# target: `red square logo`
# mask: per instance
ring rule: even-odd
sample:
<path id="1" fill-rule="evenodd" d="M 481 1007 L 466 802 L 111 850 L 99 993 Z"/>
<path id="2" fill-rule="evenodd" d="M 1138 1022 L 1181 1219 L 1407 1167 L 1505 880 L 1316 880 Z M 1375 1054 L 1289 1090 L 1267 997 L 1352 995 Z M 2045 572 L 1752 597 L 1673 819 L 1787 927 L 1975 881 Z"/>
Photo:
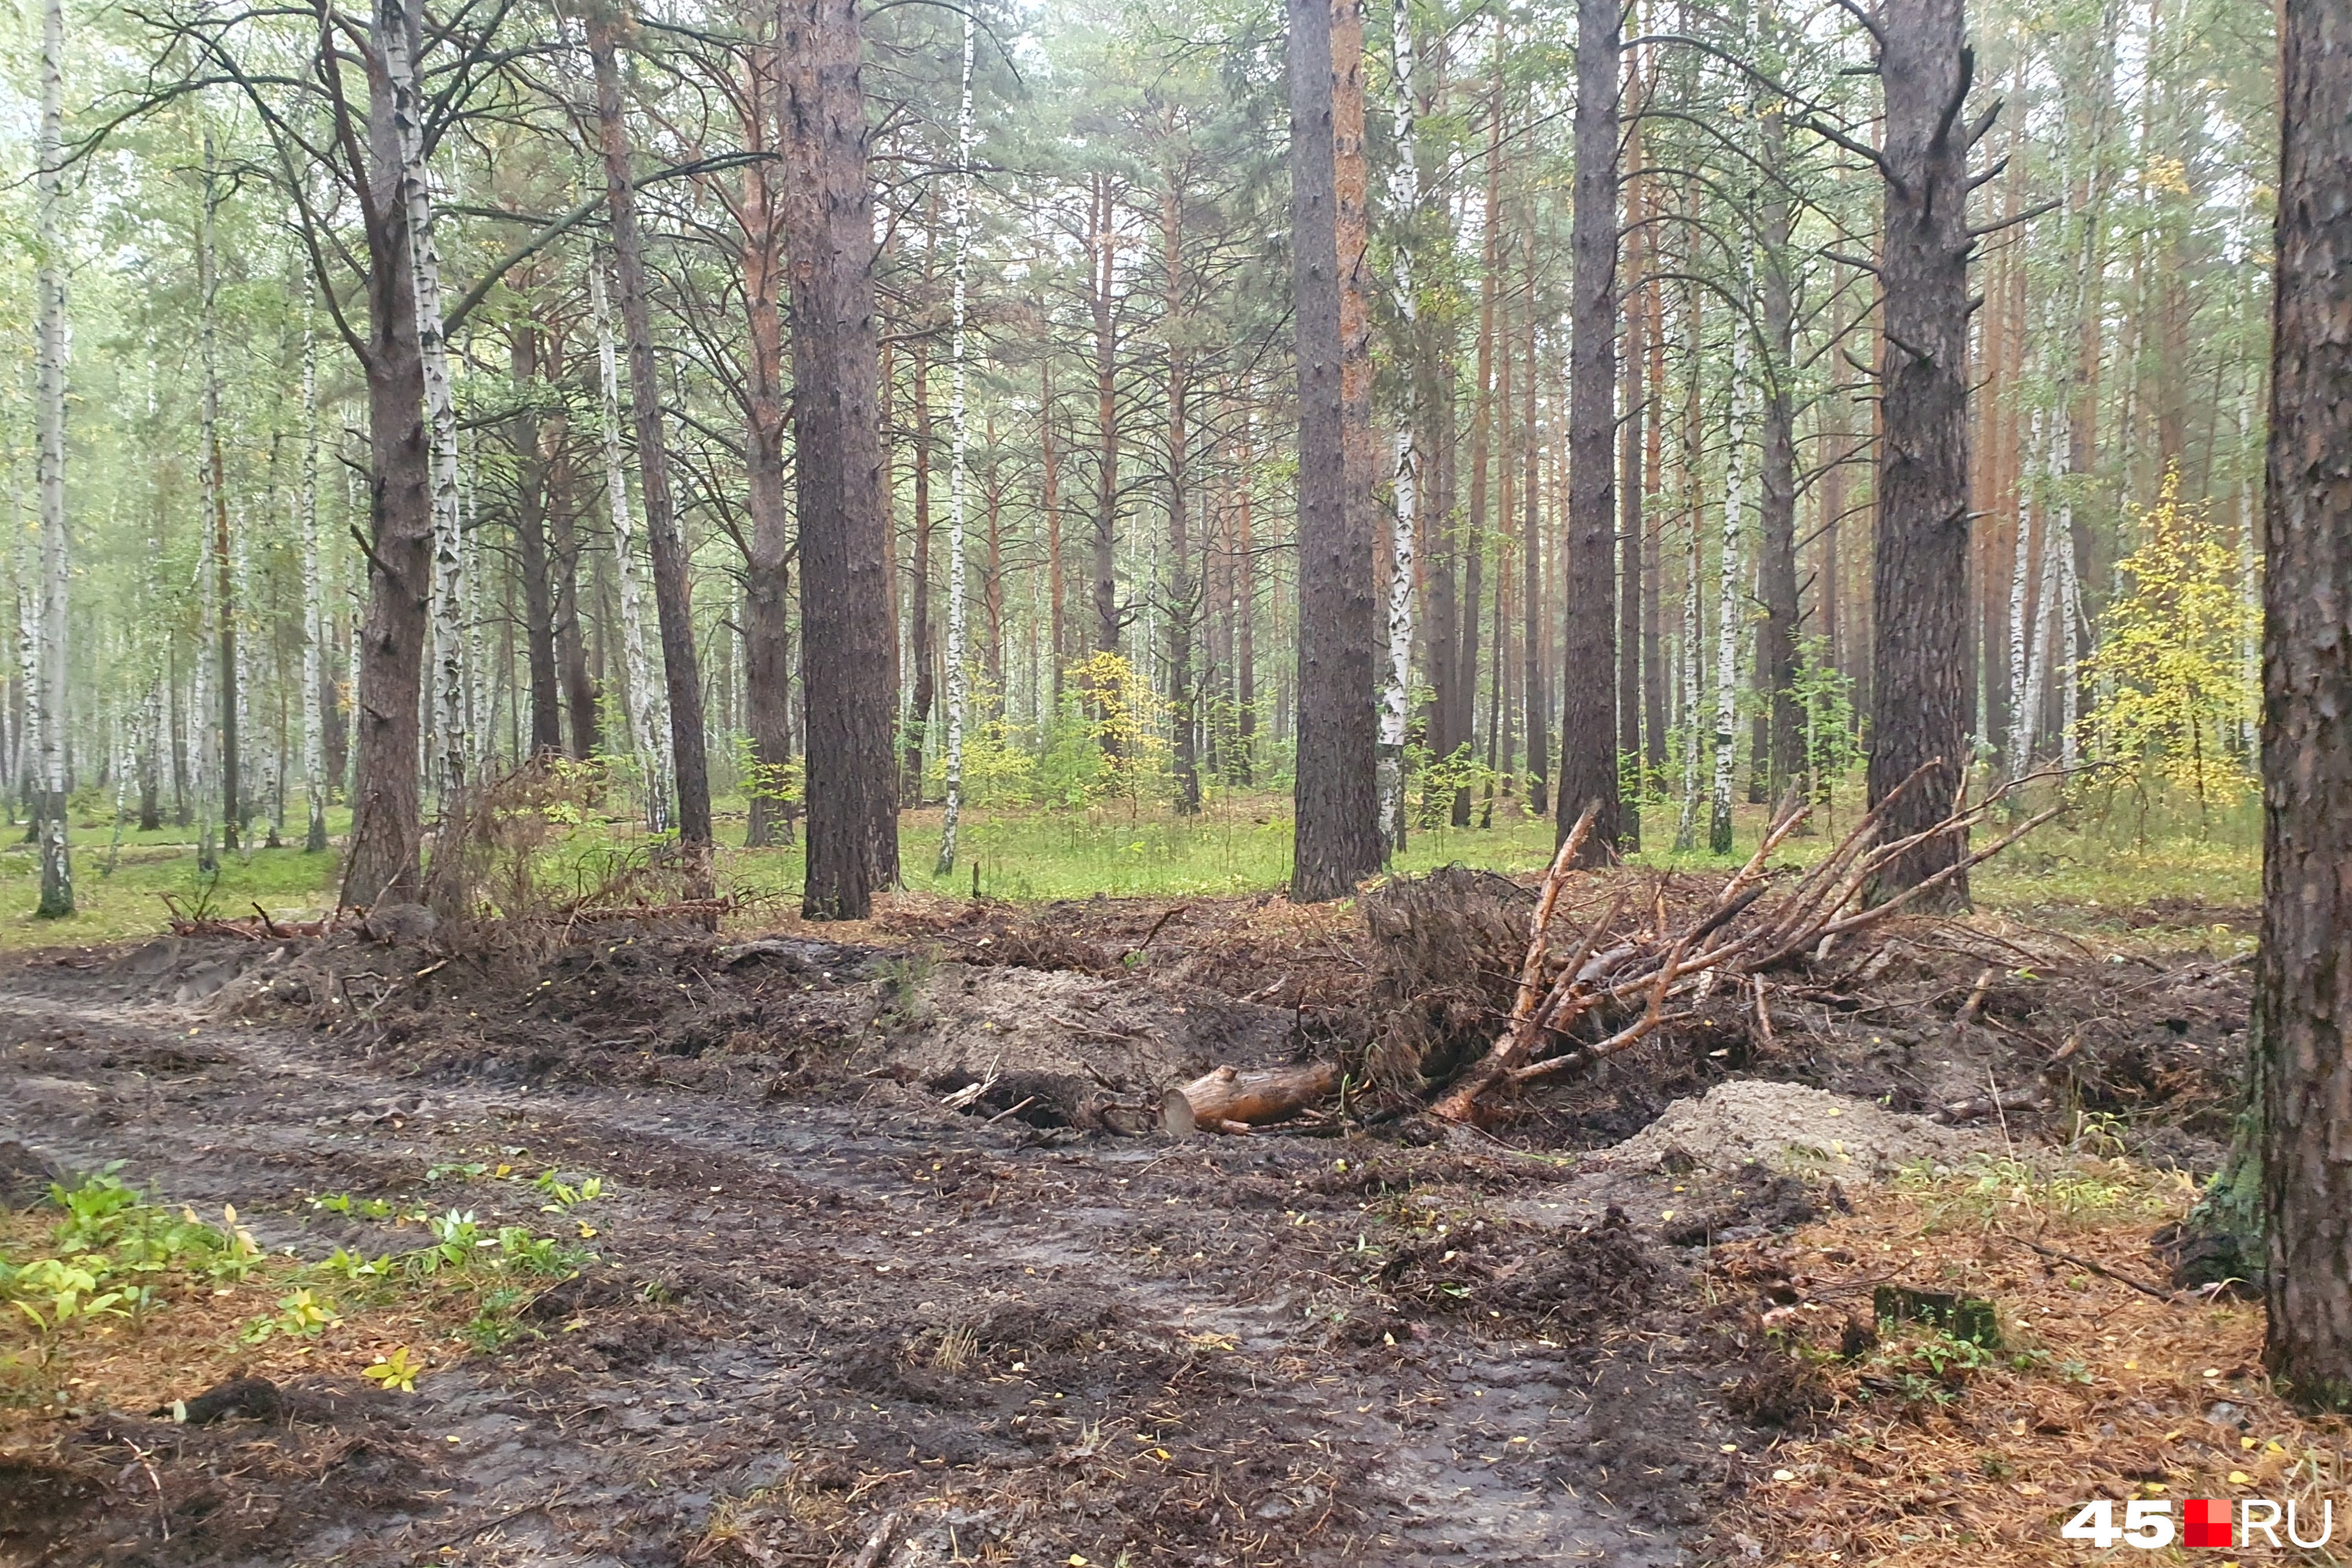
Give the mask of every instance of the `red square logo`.
<path id="1" fill-rule="evenodd" d="M 2231 1503 L 2224 1500 L 2187 1500 L 2184 1504 L 2184 1545 L 2190 1548 L 2230 1548 L 2232 1543 Z"/>

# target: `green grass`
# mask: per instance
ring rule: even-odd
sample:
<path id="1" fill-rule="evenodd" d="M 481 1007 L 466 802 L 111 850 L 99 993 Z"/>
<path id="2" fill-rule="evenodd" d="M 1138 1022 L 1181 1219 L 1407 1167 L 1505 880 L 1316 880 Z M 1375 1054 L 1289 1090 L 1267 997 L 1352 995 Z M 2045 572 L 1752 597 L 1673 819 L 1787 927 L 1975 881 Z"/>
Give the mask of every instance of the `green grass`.
<path id="1" fill-rule="evenodd" d="M 982 893 L 1020 902 L 1091 897 L 1241 895 L 1280 888 L 1290 871 L 1290 801 L 1286 792 L 1215 793 L 1199 816 L 1181 819 L 1157 803 L 1069 808 L 973 806 L 965 813 L 955 871 L 935 876 L 941 817 L 937 805 L 906 811 L 901 817 L 901 865 L 909 890 L 969 898 L 976 868 Z M 2178 905 L 2164 924 L 2196 924 L 2203 909 L 2249 907 L 2259 900 L 2258 822 L 2250 806 L 2206 816 L 2165 805 L 2091 800 L 1973 874 L 1979 907 L 2082 928 L 2122 924 L 2131 911 Z M 38 857 L 17 827 L 0 843 L 0 949 L 96 943 L 138 938 L 164 928 L 164 894 L 228 917 L 249 913 L 257 903 L 277 916 L 317 913 L 336 897 L 337 857 L 286 848 L 226 853 L 210 885 L 196 874 L 194 835 L 184 828 L 125 834 L 111 875 L 105 874 L 112 823 L 85 816 L 74 824 L 77 914 L 63 921 L 36 921 Z M 1496 801 L 1492 826 L 1415 828 L 1394 869 L 1420 873 L 1454 861 L 1514 874 L 1541 869 L 1553 851 L 1553 826 L 1508 798 Z M 717 802 L 722 887 L 795 904 L 803 868 L 801 849 L 742 850 L 743 801 Z M 1671 852 L 1677 807 L 1653 802 L 1643 814 L 1645 848 L 1630 858 L 1638 866 L 1683 869 L 1724 868 L 1748 857 L 1764 827 L 1764 807 L 1740 805 L 1731 856 Z M 582 879 L 582 867 L 641 843 L 632 820 L 591 813 L 549 850 L 543 881 L 567 889 Z M 1842 784 L 1813 831 L 1788 840 L 1782 858 L 1801 864 L 1827 852 L 1851 826 L 1858 810 L 1859 779 Z M 339 839 L 348 818 L 338 809 L 329 825 Z"/>

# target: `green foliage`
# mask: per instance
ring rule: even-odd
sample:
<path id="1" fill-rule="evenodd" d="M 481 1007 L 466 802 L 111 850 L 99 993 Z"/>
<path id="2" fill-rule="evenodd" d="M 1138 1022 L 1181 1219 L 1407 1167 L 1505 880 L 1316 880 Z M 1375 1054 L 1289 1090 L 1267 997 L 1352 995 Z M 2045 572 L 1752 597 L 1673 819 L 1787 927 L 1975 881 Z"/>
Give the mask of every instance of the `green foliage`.
<path id="1" fill-rule="evenodd" d="M 2140 515 L 2141 542 L 2117 564 L 2126 587 L 2106 608 L 2097 646 L 2084 666 L 2102 696 L 2084 723 L 2091 746 L 2132 787 L 2159 779 L 2190 790 L 2199 803 L 2229 804 L 2253 788 L 2251 760 L 2232 752 L 2233 738 L 2259 700 L 2241 656 L 2252 611 L 2238 586 L 2236 561 L 2218 535 L 2207 506 L 2180 500 L 2179 470 L 2167 468 L 2157 504 Z"/>

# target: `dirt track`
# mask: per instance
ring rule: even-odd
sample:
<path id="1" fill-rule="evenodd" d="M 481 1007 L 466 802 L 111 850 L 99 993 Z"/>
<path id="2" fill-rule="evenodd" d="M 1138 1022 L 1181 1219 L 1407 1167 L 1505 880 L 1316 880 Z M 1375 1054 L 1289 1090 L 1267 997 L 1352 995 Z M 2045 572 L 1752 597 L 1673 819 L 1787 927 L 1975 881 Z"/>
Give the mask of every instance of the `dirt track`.
<path id="1" fill-rule="evenodd" d="M 890 1514 L 902 1525 L 892 1561 L 1209 1563 L 1667 1563 L 1751 1439 L 1702 1403 L 1714 1385 L 1661 1284 L 1641 1333 L 1622 1323 L 1415 1310 L 1392 1289 L 1422 1255 L 1374 1279 L 1360 1264 L 1365 1232 L 1394 1241 L 1400 1200 L 1528 1251 L 1594 1213 L 1594 1189 L 1546 1164 L 1423 1156 L 1416 1175 L 1339 1176 L 1331 1142 L 1276 1137 L 1191 1142 L 1052 1136 L 1011 1120 L 986 1126 L 886 1082 L 802 1100 L 644 1087 L 534 1088 L 396 1077 L 397 1057 L 350 1055 L 332 1035 L 222 1022 L 205 1003 L 146 1000 L 165 985 L 33 963 L 0 978 L 1 1132 L 83 1169 L 118 1159 L 173 1200 L 236 1205 L 263 1240 L 319 1257 L 333 1244 L 398 1246 L 382 1228 L 300 1217 L 309 1193 L 413 1194 L 428 1165 L 518 1151 L 615 1184 L 599 1212 L 601 1264 L 542 1304 L 547 1338 L 430 1376 L 414 1396 L 362 1403 L 384 1444 L 424 1458 L 408 1486 L 287 1510 L 263 1560 L 401 1562 L 457 1545 L 471 1563 L 843 1562 Z M 211 1562 L 199 1519 L 166 1543 L 128 1510 L 89 1520 L 59 1560 Z M 534 1194 L 478 1182 L 455 1200 L 498 1219 L 533 1220 Z M 238 1451 L 214 1444 L 181 1453 L 234 1499 Z M 137 1438 L 116 1422 L 84 1443 Z M 940 1352 L 958 1329 L 970 1359 Z"/>

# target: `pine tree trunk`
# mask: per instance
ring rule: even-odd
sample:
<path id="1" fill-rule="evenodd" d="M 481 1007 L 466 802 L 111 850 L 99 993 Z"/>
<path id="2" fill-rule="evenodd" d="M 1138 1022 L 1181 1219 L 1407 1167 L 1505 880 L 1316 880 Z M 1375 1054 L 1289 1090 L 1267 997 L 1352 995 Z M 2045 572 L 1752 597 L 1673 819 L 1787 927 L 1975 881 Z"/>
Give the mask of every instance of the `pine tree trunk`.
<path id="1" fill-rule="evenodd" d="M 1524 346 L 1527 373 L 1522 437 L 1522 700 L 1528 779 L 1526 809 L 1530 816 L 1541 817 L 1550 811 L 1551 741 L 1546 678 L 1550 668 L 1549 625 L 1543 591 L 1547 574 L 1540 499 L 1540 373 L 1537 329 L 1537 245 L 1533 224 L 1524 233 L 1526 312 Z"/>
<path id="2" fill-rule="evenodd" d="M 1060 492 L 1060 450 L 1055 436 L 1051 355 L 1040 355 L 1039 435 L 1042 468 L 1042 508 L 1044 512 L 1050 625 L 1050 656 L 1053 710 L 1057 716 L 1064 688 L 1064 672 L 1069 651 L 1066 624 L 1066 583 Z"/>
<path id="3" fill-rule="evenodd" d="M 41 106 L 37 175 L 37 203 L 36 417 L 42 595 L 39 665 L 41 869 L 37 917 L 69 917 L 76 910 L 66 805 L 65 758 L 67 706 L 68 538 L 64 479 L 67 330 L 61 210 L 63 200 L 62 84 L 64 37 L 62 0 L 46 0 L 40 62 Z"/>
<path id="4" fill-rule="evenodd" d="M 1620 118 L 1620 6 L 1612 0 L 1579 0 L 1576 107 L 1569 432 L 1570 485 L 1565 563 L 1567 626 L 1559 780 L 1555 805 L 1556 834 L 1561 841 L 1588 805 L 1600 806 L 1577 864 L 1603 865 L 1615 858 L 1620 837 L 1614 593 L 1614 405 Z"/>
<path id="5" fill-rule="evenodd" d="M 1873 716 L 1867 792 L 1873 808 L 1923 765 L 1937 763 L 1890 806 L 1879 830 L 1886 840 L 1922 831 L 1949 816 L 1965 773 L 1969 521 L 1968 340 L 1967 123 L 1961 119 L 1974 59 L 1965 42 L 1962 0 L 1887 0 L 1880 14 L 1884 36 L 1878 68 L 1885 92 L 1885 205 L 1880 265 L 1884 315 L 1873 616 Z M 1879 871 L 1865 897 L 1880 902 L 1956 864 L 1968 851 L 1963 835 L 1943 835 L 1916 847 Z M 1969 890 L 1962 872 L 1925 896 L 1928 908 L 1965 907 Z"/>
<path id="6" fill-rule="evenodd" d="M 540 395 L 539 331 L 536 322 L 523 320 L 511 328 L 509 363 L 518 410 L 509 422 L 515 458 L 515 563 L 522 589 L 524 637 L 530 701 L 529 756 L 560 753 L 563 745 L 555 641 L 555 612 L 547 544 L 548 463 L 537 400 Z"/>
<path id="7" fill-rule="evenodd" d="M 425 100 L 420 81 L 421 7 L 407 14 L 404 26 L 386 31 L 383 67 L 391 88 L 400 163 L 399 197 L 405 218 L 429 458 L 434 595 L 432 612 L 434 658 L 433 710 L 438 734 L 445 808 L 460 797 L 467 783 L 468 721 L 465 709 L 466 660 L 458 484 L 457 429 L 444 333 L 435 220 L 424 145 Z M 237 786 L 234 725 L 227 725 L 223 740 L 226 842 L 234 846 L 246 811 Z M 223 616 L 224 668 L 235 668 L 226 648 L 232 616 Z M 226 535 L 221 545 L 226 573 Z"/>
<path id="8" fill-rule="evenodd" d="M 425 390 L 404 192 L 405 162 L 392 85 L 380 75 L 387 43 L 412 26 L 406 0 L 377 0 L 371 22 L 374 58 L 368 119 L 370 180 L 369 352 L 364 361 L 370 392 L 371 528 L 368 610 L 358 637 L 358 696 L 353 713 L 353 823 L 341 897 L 349 905 L 412 900 L 417 895 L 420 844 L 419 716 L 427 607 L 431 598 L 434 502 L 430 452 L 424 419 Z"/>
<path id="9" fill-rule="evenodd" d="M 888 529 L 877 401 L 880 384 L 874 275 L 875 243 L 858 19 L 854 0 L 793 0 L 783 10 L 784 249 L 791 275 L 795 443 L 802 599 L 802 658 L 809 810 L 803 914 L 811 919 L 864 919 L 870 913 L 872 894 L 898 881 L 898 868 L 893 738 L 894 647 Z"/>
<path id="10" fill-rule="evenodd" d="M 593 757 L 600 744 L 597 689 L 591 675 L 580 612 L 578 512 L 568 416 L 560 404 L 551 418 L 545 444 L 551 454 L 545 474 L 551 586 L 551 619 L 559 679 L 568 719 L 569 752 L 577 761 Z M 549 333 L 545 378 L 552 385 L 566 381 L 562 332 Z"/>
<path id="11" fill-rule="evenodd" d="M 1624 311 L 1625 349 L 1622 367 L 1622 389 L 1619 444 L 1617 746 L 1621 766 L 1634 770 L 1634 785 L 1621 810 L 1619 835 L 1621 848 L 1635 852 L 1641 847 L 1642 673 L 1643 444 L 1646 423 L 1644 320 L 1639 305 L 1647 237 L 1639 226 L 1643 215 L 1639 173 L 1639 123 L 1630 138 L 1637 167 L 1629 182 L 1628 282 L 1622 295 L 1633 307 Z M 1630 63 L 1625 79 L 1633 80 Z"/>
<path id="12" fill-rule="evenodd" d="M 1360 281 L 1339 271 L 1344 252 L 1338 191 L 1339 70 L 1349 73 L 1360 103 L 1360 49 L 1344 62 L 1334 55 L 1334 0 L 1290 0 L 1288 49 L 1291 124 L 1292 223 L 1299 416 L 1297 522 L 1299 591 L 1293 900 L 1307 902 L 1348 896 L 1381 859 L 1375 779 L 1373 552 L 1369 512 L 1349 474 L 1343 290 Z M 1337 0 L 1354 15 L 1360 37 L 1360 0 Z"/>
<path id="13" fill-rule="evenodd" d="M 1112 297 L 1116 237 L 1113 225 L 1112 196 L 1107 177 L 1096 176 L 1091 208 L 1089 293 L 1094 335 L 1097 442 L 1097 479 L 1091 535 L 1091 595 L 1095 624 L 1094 648 L 1097 653 L 1116 653 L 1119 647 L 1120 618 L 1117 596 L 1116 559 L 1119 438 L 1116 397 L 1117 336 Z M 1117 742 L 1106 731 L 1105 748 L 1116 752 Z"/>
<path id="14" fill-rule="evenodd" d="M 748 784 L 747 847 L 763 847 L 790 843 L 793 837 L 792 807 L 780 795 L 791 748 L 790 634 L 788 617 L 791 531 L 782 453 L 785 427 L 782 312 L 783 261 L 776 215 L 777 174 L 772 162 L 761 161 L 744 169 L 741 186 L 742 281 L 747 331 L 744 373 L 746 507 L 750 521 L 744 591 L 743 651 L 746 721 L 754 773 Z M 745 151 L 772 153 L 781 60 L 776 48 L 756 47 L 749 54 L 740 110 Z"/>
<path id="15" fill-rule="evenodd" d="M 1173 807 L 1178 816 L 1199 815 L 1202 800 L 1197 740 L 1197 706 L 1192 656 L 1200 596 L 1193 583 L 1187 489 L 1191 479 L 1188 367 L 1184 321 L 1181 196 L 1172 172 L 1161 197 L 1161 237 L 1165 286 L 1166 382 L 1167 521 L 1172 574 L 1168 588 L 1168 694 L 1175 791 Z"/>
<path id="16" fill-rule="evenodd" d="M 632 408 L 636 433 L 639 475 L 662 650 L 669 726 L 668 760 L 675 775 L 679 839 L 687 853 L 689 882 L 707 885 L 712 837 L 702 692 L 691 613 L 688 563 L 671 495 L 660 396 L 660 379 L 653 336 L 650 291 L 637 221 L 627 131 L 622 116 L 617 58 L 610 27 L 592 19 L 585 30 L 596 77 L 597 110 L 622 321 L 627 341 Z"/>
<path id="17" fill-rule="evenodd" d="M 2283 37 L 2283 140 L 2276 221 L 2273 376 L 2264 514 L 2264 915 L 2256 966 L 2253 1027 L 2263 1082 L 2263 1209 L 2269 1233 L 2265 1365 L 2307 1409 L 2352 1408 L 2352 979 L 2343 957 L 2352 940 L 2352 898 L 2343 873 L 2352 856 L 2352 760 L 2340 729 L 2352 698 L 2352 654 L 2342 631 L 2352 588 L 2352 29 L 2333 0 L 2284 0 Z"/>
<path id="18" fill-rule="evenodd" d="M 1759 629 L 1759 686 L 1763 689 L 1768 719 L 1765 800 L 1775 806 L 1806 772 L 1803 715 L 1798 700 L 1800 594 L 1796 553 L 1797 465 L 1792 382 L 1796 375 L 1790 203 L 1780 177 L 1785 163 L 1786 121 L 1776 108 L 1762 117 L 1763 144 L 1767 175 L 1760 236 L 1764 264 L 1761 294 L 1765 367 L 1761 436 L 1759 585 L 1765 616 Z"/>

